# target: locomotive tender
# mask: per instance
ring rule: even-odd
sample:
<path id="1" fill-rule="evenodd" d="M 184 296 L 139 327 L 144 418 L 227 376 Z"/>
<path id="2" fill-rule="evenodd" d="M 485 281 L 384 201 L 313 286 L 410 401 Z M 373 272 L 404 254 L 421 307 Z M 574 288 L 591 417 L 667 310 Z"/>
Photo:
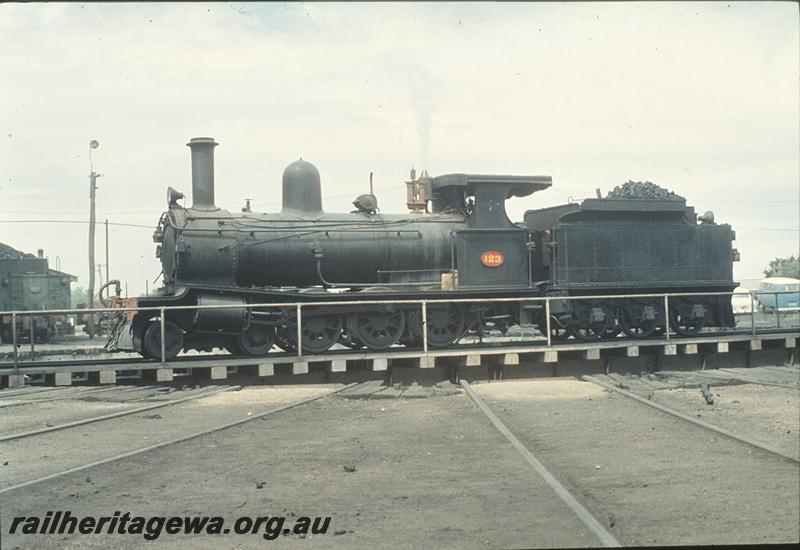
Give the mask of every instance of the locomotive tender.
<path id="1" fill-rule="evenodd" d="M 42 250 L 35 256 L 17 251 L 0 243 L 0 288 L 0 311 L 31 311 L 53 309 L 68 309 L 71 305 L 71 283 L 77 280 L 75 276 L 50 268 Z M 18 315 L 16 321 L 17 342 L 30 341 L 32 335 L 35 342 L 46 343 L 73 332 L 74 328 L 66 315 Z M 0 343 L 8 343 L 13 341 L 12 315 L 0 315 Z"/>
<path id="2" fill-rule="evenodd" d="M 183 193 L 168 189 L 168 210 L 163 213 L 153 236 L 163 269 L 163 287 L 153 296 L 135 298 L 124 305 L 143 307 L 264 304 L 260 306 L 178 310 L 166 312 L 164 346 L 167 359 L 184 350 L 224 348 L 236 354 L 262 355 L 275 346 L 296 351 L 297 317 L 294 302 L 337 302 L 343 305 L 302 307 L 301 325 L 302 353 L 322 353 L 335 344 L 377 350 L 396 345 L 418 346 L 422 340 L 421 305 L 383 303 L 398 300 L 468 299 L 477 301 L 427 304 L 427 338 L 429 347 L 447 347 L 468 334 L 477 335 L 518 325 L 533 325 L 546 332 L 545 308 L 541 301 L 492 303 L 487 300 L 502 298 L 733 291 L 734 233 L 728 225 L 716 225 L 710 212 L 699 218 L 683 199 L 597 199 L 526 212 L 523 224 L 509 221 L 504 201 L 547 189 L 552 183 L 551 177 L 449 174 L 431 178 L 425 172 L 407 182 L 409 215 L 379 215 L 374 195 L 362 195 L 354 203 L 358 210 L 344 214 L 325 213 L 322 206 L 320 176 L 314 165 L 301 159 L 289 165 L 282 175 L 282 212 L 274 214 L 253 213 L 247 205 L 239 214 L 214 206 L 214 139 L 190 139 L 192 166 L 192 207 L 180 206 Z M 662 298 L 551 300 L 551 336 L 594 340 L 624 333 L 643 339 L 663 330 L 667 322 Z M 670 328 L 681 334 L 692 334 L 707 326 L 734 326 L 730 296 L 693 296 L 669 300 Z M 123 315 L 109 346 L 116 349 L 134 349 L 146 357 L 161 357 L 161 327 L 157 311 Z"/>

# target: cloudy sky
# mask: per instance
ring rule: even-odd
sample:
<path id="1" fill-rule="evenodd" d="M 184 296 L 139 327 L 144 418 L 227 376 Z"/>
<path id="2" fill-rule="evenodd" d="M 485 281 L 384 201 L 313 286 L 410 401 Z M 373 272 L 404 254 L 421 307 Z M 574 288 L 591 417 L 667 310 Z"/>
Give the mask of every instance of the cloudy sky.
<path id="1" fill-rule="evenodd" d="M 796 253 L 800 244 L 800 139 L 798 15 L 796 3 L 665 3 L 656 3 L 230 4 L 0 4 L 0 241 L 30 252 L 43 247 L 52 262 L 87 282 L 87 224 L 67 222 L 88 219 L 88 141 L 100 140 L 92 161 L 99 172 L 98 219 L 140 226 L 111 225 L 111 276 L 127 281 L 130 294 L 138 293 L 160 273 L 151 238 L 169 186 L 190 192 L 188 138 L 212 135 L 219 143 L 216 160 L 217 204 L 237 211 L 249 197 L 256 211 L 280 209 L 280 177 L 285 166 L 300 157 L 315 163 L 321 173 L 326 211 L 349 211 L 352 198 L 365 191 L 372 170 L 382 212 L 404 212 L 404 181 L 412 164 L 435 175 L 456 172 L 552 175 L 554 188 L 511 203 L 512 218 L 521 219 L 523 211 L 592 196 L 597 187 L 605 192 L 630 179 L 652 181 L 687 197 L 698 211 L 714 210 L 717 221 L 733 225 L 743 260 L 734 267 L 737 278 L 757 277 L 771 258 Z M 104 264 L 102 227 L 98 232 L 98 261 Z"/>

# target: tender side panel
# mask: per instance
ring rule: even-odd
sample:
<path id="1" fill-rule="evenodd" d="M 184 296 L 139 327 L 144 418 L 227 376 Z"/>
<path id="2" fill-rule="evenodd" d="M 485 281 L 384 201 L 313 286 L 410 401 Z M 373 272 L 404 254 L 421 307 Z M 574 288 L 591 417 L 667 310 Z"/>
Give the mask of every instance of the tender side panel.
<path id="1" fill-rule="evenodd" d="M 700 225 L 643 223 L 627 224 L 595 223 L 590 225 L 564 224 L 557 226 L 555 232 L 557 266 L 555 270 L 555 282 L 557 286 L 578 287 L 621 287 L 700 286 L 732 284 L 732 266 L 731 229 L 725 225 Z"/>

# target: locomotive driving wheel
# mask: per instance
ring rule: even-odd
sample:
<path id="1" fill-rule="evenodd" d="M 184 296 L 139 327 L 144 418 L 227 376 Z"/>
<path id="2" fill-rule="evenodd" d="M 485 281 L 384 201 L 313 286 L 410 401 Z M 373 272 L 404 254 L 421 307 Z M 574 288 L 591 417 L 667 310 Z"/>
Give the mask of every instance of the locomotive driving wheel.
<path id="1" fill-rule="evenodd" d="M 184 340 L 183 332 L 179 325 L 173 321 L 166 319 L 164 323 L 164 355 L 166 360 L 174 359 L 183 348 Z M 161 325 L 160 320 L 151 320 L 147 325 L 144 331 L 142 342 L 143 350 L 143 355 L 150 358 L 161 359 Z"/>
<path id="2" fill-rule="evenodd" d="M 353 313 L 348 316 L 346 321 L 347 333 L 353 342 L 361 343 L 370 349 L 377 350 L 387 349 L 399 341 L 404 332 L 406 324 L 404 311 L 400 310 L 392 311 L 369 311 Z"/>
<path id="3" fill-rule="evenodd" d="M 445 347 L 457 341 L 463 336 L 467 326 L 467 318 L 463 307 L 456 304 L 449 305 L 432 305 L 427 307 L 427 338 L 429 347 Z M 422 343 L 422 332 L 421 325 L 422 318 L 421 311 L 416 311 L 410 321 L 410 331 L 416 343 Z"/>
<path id="4" fill-rule="evenodd" d="M 238 352 L 245 355 L 256 356 L 264 355 L 269 352 L 275 342 L 275 332 L 274 327 L 264 325 L 250 324 L 241 334 L 236 337 L 236 348 Z"/>
<path id="5" fill-rule="evenodd" d="M 338 316 L 332 315 L 304 316 L 301 321 L 302 353 L 322 353 L 338 342 L 343 331 L 342 319 Z M 297 346 L 297 327 L 296 318 L 292 318 L 286 326 L 286 337 L 289 344 L 296 350 Z"/>

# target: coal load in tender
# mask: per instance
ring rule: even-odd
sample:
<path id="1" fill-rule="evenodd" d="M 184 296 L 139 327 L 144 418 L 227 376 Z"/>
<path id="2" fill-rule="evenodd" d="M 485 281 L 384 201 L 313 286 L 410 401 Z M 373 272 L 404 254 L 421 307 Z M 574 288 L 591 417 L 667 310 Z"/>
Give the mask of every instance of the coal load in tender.
<path id="1" fill-rule="evenodd" d="M 640 182 L 629 181 L 620 186 L 617 186 L 607 194 L 607 198 L 628 199 L 651 199 L 684 200 L 684 197 L 678 195 L 649 181 Z"/>
<path id="2" fill-rule="evenodd" d="M 34 258 L 36 257 L 32 254 L 25 253 L 15 249 L 3 243 L 0 243 L 0 259 L 4 260 L 11 259 L 15 259 Z"/>

